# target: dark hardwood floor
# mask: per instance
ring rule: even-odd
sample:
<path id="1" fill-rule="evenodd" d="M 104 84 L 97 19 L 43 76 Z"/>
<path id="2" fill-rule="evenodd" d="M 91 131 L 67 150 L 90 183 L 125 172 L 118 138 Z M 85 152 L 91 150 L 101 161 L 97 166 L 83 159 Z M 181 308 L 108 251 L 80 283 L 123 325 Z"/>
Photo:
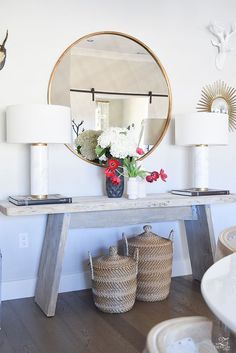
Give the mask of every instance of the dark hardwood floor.
<path id="1" fill-rule="evenodd" d="M 126 353 L 139 353 L 143 350 L 147 333 L 154 325 L 164 320 L 182 316 L 202 315 L 213 319 L 215 340 L 222 335 L 221 327 L 206 306 L 200 292 L 200 286 L 198 282 L 192 280 L 191 276 L 173 278 L 169 297 L 165 301 L 155 303 L 137 302 L 132 310 L 123 314 L 105 314 L 95 308 L 90 290 L 59 294 L 56 316 L 52 318 L 47 318 L 36 305 L 33 298 L 6 301 L 2 302 L 2 329 L 0 333 L 0 353 Z M 236 353 L 236 350 L 231 343 L 231 353 Z"/>

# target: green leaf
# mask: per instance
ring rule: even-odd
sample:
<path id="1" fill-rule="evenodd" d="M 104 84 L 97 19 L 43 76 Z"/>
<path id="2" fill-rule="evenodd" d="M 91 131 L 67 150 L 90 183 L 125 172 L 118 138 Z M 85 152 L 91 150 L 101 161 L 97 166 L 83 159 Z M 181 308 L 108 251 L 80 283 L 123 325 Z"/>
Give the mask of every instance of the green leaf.
<path id="1" fill-rule="evenodd" d="M 142 170 L 143 171 L 139 171 L 138 174 L 138 176 L 144 179 L 146 176 L 146 172 Z"/>
<path id="2" fill-rule="evenodd" d="M 95 149 L 95 151 L 99 159 L 104 153 L 105 155 L 107 148 L 103 148 L 99 145 L 97 145 Z"/>

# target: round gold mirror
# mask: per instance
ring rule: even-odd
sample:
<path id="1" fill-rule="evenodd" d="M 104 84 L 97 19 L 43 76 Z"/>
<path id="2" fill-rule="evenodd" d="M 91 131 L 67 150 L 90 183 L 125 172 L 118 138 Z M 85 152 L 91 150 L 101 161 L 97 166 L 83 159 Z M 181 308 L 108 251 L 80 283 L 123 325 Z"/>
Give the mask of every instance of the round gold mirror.
<path id="1" fill-rule="evenodd" d="M 73 145 L 66 145 L 70 150 L 81 158 L 91 163 L 100 165 L 94 153 L 97 138 L 101 132 L 110 127 L 134 127 L 137 145 L 143 149 L 145 153 L 142 158 L 151 153 L 161 141 L 169 125 L 171 106 L 171 91 L 167 76 L 160 62 L 153 52 L 144 44 L 135 38 L 119 32 L 98 32 L 82 37 L 67 48 L 60 57 L 55 65 L 50 78 L 48 90 L 48 103 L 53 104 L 70 106 L 72 111 Z"/>

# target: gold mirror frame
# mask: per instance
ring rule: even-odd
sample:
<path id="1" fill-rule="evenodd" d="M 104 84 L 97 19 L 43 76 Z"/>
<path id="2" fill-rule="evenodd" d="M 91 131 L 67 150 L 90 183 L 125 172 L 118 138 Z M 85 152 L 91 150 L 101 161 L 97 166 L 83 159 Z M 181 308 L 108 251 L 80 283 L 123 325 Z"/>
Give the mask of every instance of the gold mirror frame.
<path id="1" fill-rule="evenodd" d="M 159 137 L 154 145 L 152 145 L 151 149 L 144 154 L 144 155 L 138 159 L 142 160 L 151 154 L 155 150 L 162 140 L 167 130 L 170 123 L 172 106 L 172 95 L 169 80 L 165 70 L 161 63 L 157 57 L 151 49 L 141 41 L 138 39 L 125 33 L 112 31 L 102 31 L 98 32 L 91 33 L 82 37 L 74 42 L 68 47 L 64 51 L 60 56 L 55 65 L 50 76 L 48 87 L 47 98 L 49 104 L 55 104 L 57 103 L 52 103 L 51 99 L 51 95 L 52 83 L 59 65 L 63 58 L 73 47 L 79 43 L 84 40 L 88 40 L 90 38 L 94 36 L 107 34 L 112 35 L 123 37 L 130 40 L 143 47 L 149 53 L 156 63 L 164 77 L 166 83 L 168 94 L 168 108 L 165 124 L 161 133 Z M 78 153 L 75 149 L 73 149 L 71 145 L 66 144 L 65 146 L 72 152 L 77 156 L 87 162 L 99 166 L 105 166 L 93 161 L 89 160 L 84 157 Z"/>
<path id="2" fill-rule="evenodd" d="M 226 102 L 228 110 L 227 113 L 229 116 L 229 130 L 232 131 L 236 128 L 236 89 L 227 85 L 223 80 L 218 80 L 211 84 L 204 86 L 201 93 L 201 97 L 198 103 L 196 108 L 198 112 L 210 112 L 215 111 L 213 108 L 213 104 L 217 99 L 221 99 Z"/>

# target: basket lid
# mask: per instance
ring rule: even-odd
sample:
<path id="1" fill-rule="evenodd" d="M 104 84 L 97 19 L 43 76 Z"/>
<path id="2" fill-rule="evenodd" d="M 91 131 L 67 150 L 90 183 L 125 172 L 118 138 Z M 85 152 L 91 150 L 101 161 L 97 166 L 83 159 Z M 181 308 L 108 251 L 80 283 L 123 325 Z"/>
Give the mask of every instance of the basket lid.
<path id="1" fill-rule="evenodd" d="M 135 260 L 131 258 L 132 257 L 118 255 L 118 251 L 117 247 L 113 246 L 112 245 L 109 249 L 109 255 L 98 257 L 93 260 L 93 264 L 94 268 L 105 269 L 118 268 L 135 264 Z"/>
<path id="2" fill-rule="evenodd" d="M 164 238 L 152 232 L 152 226 L 150 225 L 144 225 L 143 228 L 144 232 L 136 236 L 129 239 L 128 240 L 129 245 L 137 246 L 160 246 L 168 244 L 172 240 L 165 238 Z"/>

